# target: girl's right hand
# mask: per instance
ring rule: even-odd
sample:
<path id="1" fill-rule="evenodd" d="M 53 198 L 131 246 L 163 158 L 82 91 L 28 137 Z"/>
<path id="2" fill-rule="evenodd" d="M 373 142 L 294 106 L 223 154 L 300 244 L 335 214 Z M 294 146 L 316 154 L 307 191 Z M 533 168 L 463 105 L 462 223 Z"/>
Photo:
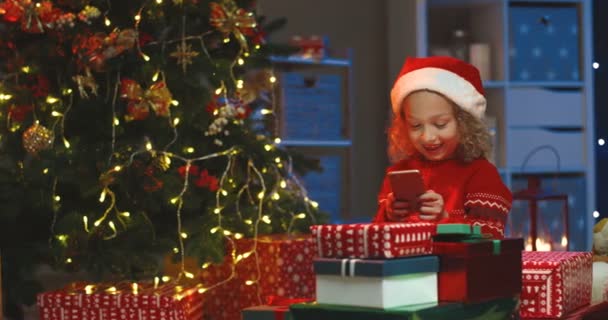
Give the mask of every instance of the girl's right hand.
<path id="1" fill-rule="evenodd" d="M 396 200 L 392 192 L 388 194 L 386 201 L 386 216 L 388 221 L 399 222 L 405 221 L 410 214 L 409 207 L 409 202 L 405 201 Z"/>

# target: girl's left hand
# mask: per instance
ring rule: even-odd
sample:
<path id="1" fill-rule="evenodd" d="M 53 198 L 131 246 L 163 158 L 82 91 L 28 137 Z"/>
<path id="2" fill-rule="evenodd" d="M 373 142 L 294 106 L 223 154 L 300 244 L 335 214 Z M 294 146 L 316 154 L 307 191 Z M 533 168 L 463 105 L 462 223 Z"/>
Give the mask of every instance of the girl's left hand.
<path id="1" fill-rule="evenodd" d="M 419 215 L 421 220 L 436 220 L 441 219 L 448 216 L 444 209 L 444 200 L 442 196 L 432 190 L 429 190 L 423 194 L 419 197 L 420 205 Z"/>

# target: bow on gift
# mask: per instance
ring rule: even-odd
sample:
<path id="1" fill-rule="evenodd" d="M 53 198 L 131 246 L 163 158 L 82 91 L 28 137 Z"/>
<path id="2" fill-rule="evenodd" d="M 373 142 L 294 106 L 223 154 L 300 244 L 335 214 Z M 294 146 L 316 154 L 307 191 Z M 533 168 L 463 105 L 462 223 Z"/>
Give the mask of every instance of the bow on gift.
<path id="1" fill-rule="evenodd" d="M 215 2 L 210 2 L 210 7 L 211 11 L 210 16 L 210 24 L 220 31 L 226 36 L 232 32 L 240 44 L 246 51 L 248 48 L 246 35 L 254 35 L 256 26 L 257 24 L 252 13 L 237 7 L 233 1 L 225 1 L 224 4 L 219 4 Z"/>
<path id="2" fill-rule="evenodd" d="M 148 117 L 150 107 L 154 111 L 157 116 L 169 117 L 169 110 L 172 100 L 171 92 L 168 89 L 164 81 L 160 81 L 153 84 L 145 91 L 136 81 L 129 79 L 123 79 L 121 82 L 121 97 L 129 100 L 127 109 L 129 116 L 126 120 L 142 120 Z"/>

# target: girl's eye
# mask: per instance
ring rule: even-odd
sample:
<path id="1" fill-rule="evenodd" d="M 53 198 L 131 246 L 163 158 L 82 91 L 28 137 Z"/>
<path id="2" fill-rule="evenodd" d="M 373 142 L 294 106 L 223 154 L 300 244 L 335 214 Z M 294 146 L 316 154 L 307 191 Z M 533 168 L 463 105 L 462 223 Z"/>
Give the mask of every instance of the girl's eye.
<path id="1" fill-rule="evenodd" d="M 440 129 L 446 127 L 447 123 L 442 123 L 440 124 L 436 124 L 435 126 Z"/>
<path id="2" fill-rule="evenodd" d="M 410 128 L 414 129 L 418 129 L 422 126 L 419 124 L 410 124 Z"/>

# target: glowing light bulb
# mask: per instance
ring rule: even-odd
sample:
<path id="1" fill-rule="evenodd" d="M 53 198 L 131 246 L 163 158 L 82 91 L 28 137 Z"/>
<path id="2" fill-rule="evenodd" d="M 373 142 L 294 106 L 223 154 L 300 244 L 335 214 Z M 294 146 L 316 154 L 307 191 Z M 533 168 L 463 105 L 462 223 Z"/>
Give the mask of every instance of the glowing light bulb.
<path id="1" fill-rule="evenodd" d="M 52 96 L 48 96 L 46 99 L 46 102 L 50 104 L 53 104 L 60 100 Z"/>
<path id="2" fill-rule="evenodd" d="M 105 201 L 106 194 L 106 190 L 105 189 L 103 190 L 102 191 L 99 198 L 99 202 L 102 203 Z"/>

